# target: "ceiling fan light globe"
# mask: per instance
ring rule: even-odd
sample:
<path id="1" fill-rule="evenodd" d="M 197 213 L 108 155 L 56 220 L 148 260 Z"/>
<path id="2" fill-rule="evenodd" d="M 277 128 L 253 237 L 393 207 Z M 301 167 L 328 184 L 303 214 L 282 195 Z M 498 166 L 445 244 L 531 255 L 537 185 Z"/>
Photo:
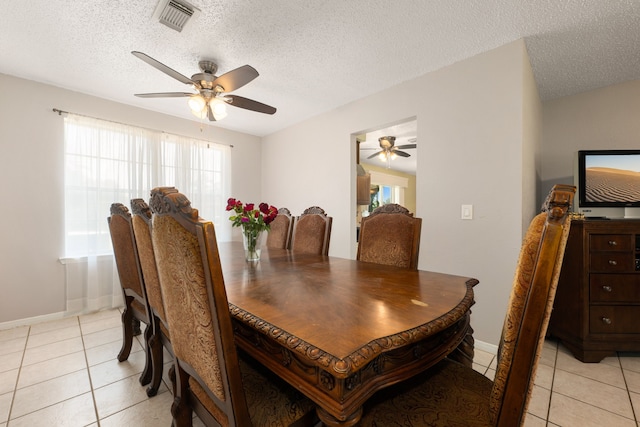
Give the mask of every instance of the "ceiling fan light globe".
<path id="1" fill-rule="evenodd" d="M 209 105 L 216 120 L 220 120 L 226 117 L 227 115 L 226 106 L 226 102 L 220 99 L 215 98 L 211 100 Z"/>
<path id="2" fill-rule="evenodd" d="M 206 108 L 206 101 L 201 95 L 197 94 L 189 97 L 188 104 L 193 114 L 200 118 L 201 113 L 206 116 L 207 112 L 205 106 Z"/>
<path id="3" fill-rule="evenodd" d="M 392 152 L 390 156 L 391 160 L 395 160 L 397 158 L 397 154 Z"/>
<path id="4" fill-rule="evenodd" d="M 379 160 L 383 162 L 387 160 L 387 154 L 385 152 L 381 152 L 378 156 Z"/>

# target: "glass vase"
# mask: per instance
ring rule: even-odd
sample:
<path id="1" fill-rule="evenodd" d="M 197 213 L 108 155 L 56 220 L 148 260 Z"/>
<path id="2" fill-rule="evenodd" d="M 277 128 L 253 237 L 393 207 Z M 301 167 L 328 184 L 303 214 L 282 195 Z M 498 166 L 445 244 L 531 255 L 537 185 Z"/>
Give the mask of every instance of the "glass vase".
<path id="1" fill-rule="evenodd" d="M 263 231 L 242 227 L 243 234 L 243 244 L 245 253 L 245 257 L 246 261 L 258 261 L 260 258 L 262 241 Z"/>

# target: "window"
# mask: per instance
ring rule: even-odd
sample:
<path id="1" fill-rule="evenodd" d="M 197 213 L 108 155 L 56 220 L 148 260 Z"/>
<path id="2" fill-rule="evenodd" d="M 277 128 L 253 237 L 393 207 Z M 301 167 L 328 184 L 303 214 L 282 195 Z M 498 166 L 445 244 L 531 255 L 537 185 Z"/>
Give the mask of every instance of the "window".
<path id="1" fill-rule="evenodd" d="M 106 121 L 68 114 L 65 118 L 65 256 L 70 257 L 113 253 L 106 219 L 112 202 L 120 202 L 128 206 L 131 198 L 141 198 L 148 201 L 150 190 L 157 186 L 174 186 L 189 198 L 194 207 L 198 208 L 200 216 L 224 227 L 224 210 L 229 193 L 229 147 L 222 145 Z M 230 230 L 220 230 L 216 229 L 220 240 L 229 239 Z"/>
<path id="2" fill-rule="evenodd" d="M 106 121 L 68 114 L 65 118 L 64 130 L 65 146 L 65 258 L 60 260 L 65 266 L 66 292 L 66 315 L 79 314 L 122 305 L 122 293 L 114 260 L 107 220 L 112 202 L 119 202 L 128 206 L 133 198 L 149 199 L 151 189 L 158 186 L 173 186 L 187 196 L 202 217 L 216 224 L 216 235 L 220 241 L 230 240 L 231 224 L 227 219 L 225 210 L 230 191 L 230 148 L 227 146 Z"/>

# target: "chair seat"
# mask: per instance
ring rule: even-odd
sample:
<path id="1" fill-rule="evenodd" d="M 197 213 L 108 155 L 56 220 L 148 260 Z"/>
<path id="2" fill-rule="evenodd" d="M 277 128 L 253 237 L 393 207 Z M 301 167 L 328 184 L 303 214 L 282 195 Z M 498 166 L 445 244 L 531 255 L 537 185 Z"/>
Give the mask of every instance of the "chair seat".
<path id="1" fill-rule="evenodd" d="M 446 359 L 421 375 L 381 391 L 365 404 L 364 413 L 359 426 L 400 426 L 405 427 L 416 426 L 459 427 L 490 426 L 489 413 L 489 403 L 493 382 L 481 374 L 457 362 Z"/>
<path id="2" fill-rule="evenodd" d="M 310 420 L 316 420 L 315 408 L 313 403 L 303 395 L 282 380 L 254 362 L 241 357 L 239 358 L 242 381 L 250 417 L 253 426 L 274 426 L 311 425 Z M 189 383 L 192 392 L 208 411 L 214 415 L 220 412 L 209 398 L 205 391 L 195 379 L 191 376 Z"/>

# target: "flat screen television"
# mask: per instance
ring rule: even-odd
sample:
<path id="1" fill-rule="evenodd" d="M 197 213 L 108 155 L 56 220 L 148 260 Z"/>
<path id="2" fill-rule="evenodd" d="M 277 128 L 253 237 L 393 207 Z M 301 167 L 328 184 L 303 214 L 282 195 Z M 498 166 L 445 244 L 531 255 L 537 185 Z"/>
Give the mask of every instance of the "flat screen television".
<path id="1" fill-rule="evenodd" d="M 640 149 L 636 150 L 583 150 L 578 152 L 577 167 L 578 206 L 580 211 L 588 217 L 631 218 L 640 217 Z"/>

